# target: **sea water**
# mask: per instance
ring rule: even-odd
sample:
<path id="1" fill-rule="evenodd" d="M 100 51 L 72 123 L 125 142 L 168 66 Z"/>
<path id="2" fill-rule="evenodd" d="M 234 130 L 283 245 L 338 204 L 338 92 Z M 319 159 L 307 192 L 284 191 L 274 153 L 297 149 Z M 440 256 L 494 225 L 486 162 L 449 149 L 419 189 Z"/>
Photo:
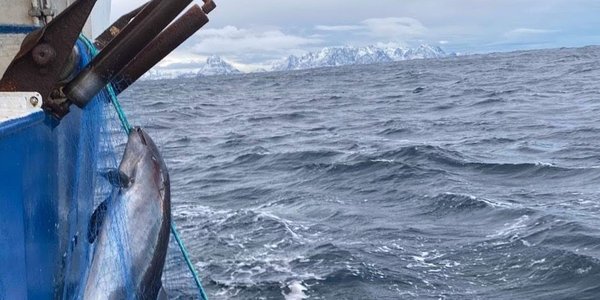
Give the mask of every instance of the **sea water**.
<path id="1" fill-rule="evenodd" d="M 417 60 L 386 64 L 177 80 L 138 82 L 121 99 L 132 124 L 144 126 L 160 146 L 171 172 L 174 215 L 211 299 L 593 299 L 600 296 L 600 47 L 588 47 L 468 56 L 435 60 Z M 183 297 L 197 295 L 194 289 L 180 291 Z"/>

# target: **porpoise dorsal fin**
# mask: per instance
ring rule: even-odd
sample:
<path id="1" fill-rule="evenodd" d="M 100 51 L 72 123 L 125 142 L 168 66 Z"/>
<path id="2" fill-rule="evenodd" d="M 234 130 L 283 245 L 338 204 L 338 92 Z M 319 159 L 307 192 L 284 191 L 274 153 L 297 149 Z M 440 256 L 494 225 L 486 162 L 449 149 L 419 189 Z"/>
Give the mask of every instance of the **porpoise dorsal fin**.
<path id="1" fill-rule="evenodd" d="M 89 243 L 93 243 L 96 239 L 100 229 L 102 225 L 107 212 L 108 207 L 107 203 L 109 199 L 104 200 L 95 210 L 91 216 L 88 227 L 88 233 L 87 235 Z"/>

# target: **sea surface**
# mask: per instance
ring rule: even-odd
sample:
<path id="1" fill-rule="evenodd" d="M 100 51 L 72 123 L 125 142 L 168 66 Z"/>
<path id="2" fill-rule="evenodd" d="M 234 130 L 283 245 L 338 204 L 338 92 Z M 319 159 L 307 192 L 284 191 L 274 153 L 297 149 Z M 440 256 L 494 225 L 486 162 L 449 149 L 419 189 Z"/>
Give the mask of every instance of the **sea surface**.
<path id="1" fill-rule="evenodd" d="M 160 146 L 171 171 L 174 216 L 211 299 L 598 299 L 600 295 L 600 46 L 471 56 L 434 60 L 417 60 L 385 64 L 180 80 L 138 82 L 121 99 L 132 124 L 144 126 Z M 197 296 L 193 287 L 177 296 L 183 298 Z"/>

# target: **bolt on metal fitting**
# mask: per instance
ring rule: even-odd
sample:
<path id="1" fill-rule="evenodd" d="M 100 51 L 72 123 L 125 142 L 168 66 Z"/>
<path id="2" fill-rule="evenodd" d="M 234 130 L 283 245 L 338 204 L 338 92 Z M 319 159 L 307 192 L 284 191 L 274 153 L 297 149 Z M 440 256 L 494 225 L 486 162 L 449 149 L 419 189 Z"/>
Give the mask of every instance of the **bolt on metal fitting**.
<path id="1" fill-rule="evenodd" d="M 35 107 L 39 104 L 39 100 L 36 96 L 32 96 L 29 100 L 30 104 Z"/>

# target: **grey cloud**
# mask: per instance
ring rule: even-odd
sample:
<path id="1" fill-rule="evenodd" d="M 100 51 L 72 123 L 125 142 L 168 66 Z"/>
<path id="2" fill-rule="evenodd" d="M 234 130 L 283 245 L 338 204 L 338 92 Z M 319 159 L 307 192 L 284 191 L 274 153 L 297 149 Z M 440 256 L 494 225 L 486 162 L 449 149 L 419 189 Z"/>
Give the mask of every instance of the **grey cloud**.
<path id="1" fill-rule="evenodd" d="M 320 38 L 285 33 L 279 29 L 243 28 L 238 28 L 234 26 L 224 26 L 226 27 L 215 29 L 209 29 L 199 32 L 190 42 L 188 47 L 191 52 L 204 55 L 218 54 L 249 63 L 264 60 L 279 58 L 297 50 L 324 42 Z"/>
<path id="2" fill-rule="evenodd" d="M 373 18 L 362 21 L 361 23 L 367 27 L 371 35 L 378 37 L 392 39 L 397 39 L 419 37 L 424 36 L 428 30 L 419 20 L 408 17 L 395 17 L 391 18 Z"/>
<path id="3" fill-rule="evenodd" d="M 445 42 L 444 48 L 449 51 L 466 52 L 483 52 L 522 49 L 530 38 L 532 46 L 568 46 L 600 43 L 600 39 L 596 33 L 600 25 L 600 1 L 594 0 L 421 0 L 381 0 L 368 2 L 355 0 L 262 0 L 253 2 L 238 0 L 216 0 L 219 7 L 210 14 L 210 23 L 178 51 L 180 57 L 189 54 L 220 54 L 241 63 L 254 63 L 324 46 L 349 45 L 362 45 L 392 42 L 412 44 Z M 114 18 L 130 9 L 134 8 L 143 2 L 139 0 L 126 1 L 113 1 Z M 560 28 L 560 32 L 552 31 Z"/>
<path id="4" fill-rule="evenodd" d="M 189 60 L 191 61 L 181 62 L 176 62 L 162 65 L 157 67 L 157 69 L 177 70 L 186 69 L 196 69 L 201 67 L 205 65 L 206 64 L 206 60 L 197 61 L 195 60 Z"/>

